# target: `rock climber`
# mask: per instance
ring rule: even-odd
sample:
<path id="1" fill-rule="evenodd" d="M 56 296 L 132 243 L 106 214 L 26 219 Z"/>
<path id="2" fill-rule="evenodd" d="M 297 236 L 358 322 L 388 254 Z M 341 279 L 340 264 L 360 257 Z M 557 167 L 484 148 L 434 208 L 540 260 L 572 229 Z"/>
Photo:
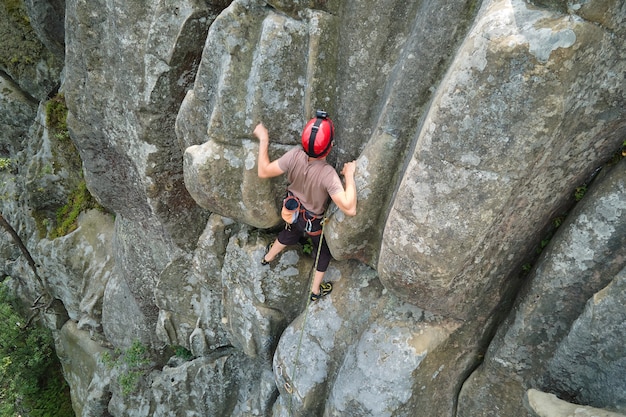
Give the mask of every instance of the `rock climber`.
<path id="1" fill-rule="evenodd" d="M 329 203 L 329 196 L 342 212 L 349 216 L 356 215 L 357 197 L 354 176 L 356 165 L 355 161 L 345 163 L 341 172 L 345 180 L 345 189 L 337 172 L 326 160 L 328 155 L 334 144 L 334 125 L 326 112 L 317 110 L 316 115 L 304 127 L 301 140 L 302 147 L 295 147 L 276 160 L 270 162 L 268 153 L 269 143 L 268 129 L 260 122 L 252 133 L 259 139 L 258 164 L 258 177 L 263 178 L 272 178 L 286 173 L 288 182 L 286 201 L 298 202 L 297 219 L 287 221 L 286 226 L 278 235 L 275 241 L 268 246 L 261 263 L 267 266 L 286 246 L 297 244 L 303 236 L 309 236 L 312 242 L 313 254 L 317 258 L 318 247 L 320 252 L 311 288 L 310 300 L 315 301 L 332 292 L 332 284 L 323 280 L 326 271 L 331 259 L 331 253 L 322 232 L 321 220 Z M 320 237 L 322 241 L 320 248 Z"/>

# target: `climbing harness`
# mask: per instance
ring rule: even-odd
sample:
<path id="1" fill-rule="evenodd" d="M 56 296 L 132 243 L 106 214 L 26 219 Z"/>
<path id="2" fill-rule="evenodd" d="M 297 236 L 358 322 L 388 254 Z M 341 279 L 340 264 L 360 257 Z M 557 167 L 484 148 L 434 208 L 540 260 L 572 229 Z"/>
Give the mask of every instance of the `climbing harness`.
<path id="1" fill-rule="evenodd" d="M 288 225 L 296 223 L 301 216 L 305 223 L 305 232 L 310 236 L 318 236 L 322 234 L 322 223 L 324 220 L 324 214 L 318 215 L 306 209 L 295 195 L 289 191 L 287 191 L 287 195 L 283 200 L 283 206 L 281 210 L 281 216 Z M 320 230 L 314 230 L 315 221 L 319 219 L 320 221 Z"/>

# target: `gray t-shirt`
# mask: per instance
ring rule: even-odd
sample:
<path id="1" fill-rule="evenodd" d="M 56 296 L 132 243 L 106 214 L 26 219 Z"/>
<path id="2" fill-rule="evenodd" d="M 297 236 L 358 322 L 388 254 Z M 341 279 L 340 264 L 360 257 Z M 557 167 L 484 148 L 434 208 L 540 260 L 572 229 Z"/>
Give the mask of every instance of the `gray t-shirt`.
<path id="1" fill-rule="evenodd" d="M 328 197 L 338 193 L 344 191 L 341 180 L 334 168 L 323 159 L 311 159 L 309 162 L 309 157 L 301 148 L 297 147 L 286 153 L 278 159 L 278 166 L 286 173 L 289 184 L 287 189 L 295 195 L 306 209 L 316 214 L 322 214 L 325 210 L 329 202 Z"/>

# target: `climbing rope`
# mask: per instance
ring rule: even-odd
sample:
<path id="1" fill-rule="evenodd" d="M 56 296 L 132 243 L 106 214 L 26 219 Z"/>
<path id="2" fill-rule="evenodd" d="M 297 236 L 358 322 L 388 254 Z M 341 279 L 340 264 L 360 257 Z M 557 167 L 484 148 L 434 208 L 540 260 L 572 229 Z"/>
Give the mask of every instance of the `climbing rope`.
<path id="1" fill-rule="evenodd" d="M 318 263 L 324 236 L 324 228 L 327 218 L 328 217 L 323 216 L 321 222 L 321 231 L 315 262 L 309 274 L 309 282 L 307 294 L 307 302 L 305 308 L 305 313 L 302 324 L 299 340 L 297 345 L 292 374 L 292 382 L 296 381 L 296 374 L 298 367 L 298 363 L 303 337 L 304 331 L 306 324 L 308 313 L 310 302 L 311 304 L 310 290 Z M 284 388 L 290 394 L 289 401 L 289 406 L 290 414 L 293 415 L 293 396 L 294 386 L 285 381 Z"/>

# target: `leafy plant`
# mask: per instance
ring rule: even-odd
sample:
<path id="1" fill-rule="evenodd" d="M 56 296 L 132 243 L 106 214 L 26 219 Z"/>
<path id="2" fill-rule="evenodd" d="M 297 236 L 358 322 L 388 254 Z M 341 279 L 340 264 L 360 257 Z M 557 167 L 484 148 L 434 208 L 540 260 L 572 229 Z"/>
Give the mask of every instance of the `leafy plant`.
<path id="1" fill-rule="evenodd" d="M 46 124 L 54 133 L 56 137 L 63 139 L 69 138 L 67 123 L 67 117 L 68 111 L 63 94 L 58 94 L 46 103 Z"/>
<path id="2" fill-rule="evenodd" d="M 556 217 L 553 221 L 553 224 L 554 228 L 559 228 L 562 224 L 564 220 L 564 216 L 558 216 L 560 217 Z"/>
<path id="3" fill-rule="evenodd" d="M 575 189 L 574 197 L 577 202 L 581 200 L 584 196 L 587 190 L 587 186 L 583 185 L 578 187 Z"/>
<path id="4" fill-rule="evenodd" d="M 175 356 L 182 359 L 186 361 L 193 359 L 193 355 L 192 352 L 183 346 L 175 345 L 177 346 L 173 346 Z"/>
<path id="5" fill-rule="evenodd" d="M 79 154 L 74 144 L 71 140 L 67 124 L 67 119 L 68 111 L 63 93 L 58 95 L 46 102 L 46 124 L 49 130 L 52 141 L 52 150 L 55 161 L 52 163 L 65 167 L 71 171 L 82 174 L 82 162 Z"/>
<path id="6" fill-rule="evenodd" d="M 102 355 L 101 359 L 102 363 L 110 369 L 119 368 L 120 372 L 117 377 L 117 381 L 121 389 L 123 396 L 128 396 L 136 390 L 139 381 L 147 372 L 152 362 L 149 355 L 148 349 L 139 341 L 134 341 L 130 347 L 125 351 L 121 351 L 120 349 L 116 349 L 112 355 L 108 352 Z"/>
<path id="7" fill-rule="evenodd" d="M 26 320 L 19 312 L 17 300 L 10 295 L 6 286 L 0 284 L 0 415 L 5 416 L 27 415 L 33 417 L 74 416 L 68 386 L 63 377 L 60 364 L 54 352 L 54 342 L 50 332 L 46 327 L 34 325 L 25 326 Z"/>
<path id="8" fill-rule="evenodd" d="M 545 248 L 546 248 L 550 241 L 552 237 L 552 233 L 550 233 L 550 235 L 545 238 L 541 240 L 539 245 L 536 249 L 536 253 L 539 254 L 541 254 Z"/>
<path id="9" fill-rule="evenodd" d="M 303 253 L 307 254 L 311 254 L 313 249 L 313 243 L 310 237 L 309 237 L 303 245 L 302 248 Z"/>
<path id="10" fill-rule="evenodd" d="M 9 158 L 0 158 L 0 171 L 9 170 L 12 168 L 13 163 L 11 159 Z"/>

